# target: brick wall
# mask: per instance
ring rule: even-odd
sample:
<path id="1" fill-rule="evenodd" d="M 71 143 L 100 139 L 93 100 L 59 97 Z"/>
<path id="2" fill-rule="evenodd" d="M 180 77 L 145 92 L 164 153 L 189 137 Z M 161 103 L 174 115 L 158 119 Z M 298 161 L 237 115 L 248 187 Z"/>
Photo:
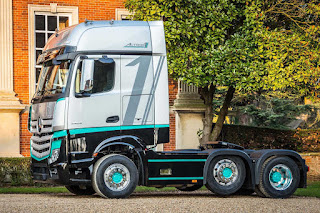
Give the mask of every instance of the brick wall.
<path id="1" fill-rule="evenodd" d="M 170 110 L 170 142 L 165 144 L 164 145 L 164 151 L 168 151 L 176 149 L 175 148 L 175 138 L 176 134 L 175 129 L 175 113 Z M 173 106 L 178 90 L 178 86 L 177 81 L 174 80 L 169 78 L 169 103 L 170 107 Z"/>
<path id="2" fill-rule="evenodd" d="M 302 157 L 305 159 L 307 167 L 308 166 L 309 166 L 308 179 L 308 181 L 320 181 L 320 153 L 301 153 Z"/>
<path id="3" fill-rule="evenodd" d="M 60 6 L 74 6 L 78 7 L 79 13 L 79 23 L 83 22 L 85 19 L 92 20 L 108 20 L 115 19 L 116 8 L 124 8 L 124 0 L 13 0 L 13 35 L 14 75 L 14 90 L 23 104 L 29 104 L 29 59 L 28 55 L 29 51 L 28 42 L 28 4 L 41 5 L 50 5 L 50 3 L 56 3 Z M 28 111 L 21 113 L 20 120 L 20 153 L 25 156 L 30 156 L 30 147 L 29 143 L 31 135 L 27 129 Z M 170 143 L 165 145 L 165 150 L 170 150 L 175 148 L 175 132 L 174 115 L 170 115 Z M 170 105 L 172 105 L 177 93 L 177 83 L 170 79 L 169 81 L 170 85 Z"/>
<path id="4" fill-rule="evenodd" d="M 50 3 L 56 3 L 60 6 L 77 6 L 79 11 L 79 23 L 84 21 L 87 17 L 88 20 L 108 20 L 115 19 L 115 15 L 116 8 L 124 8 L 123 0 L 13 0 L 13 33 L 14 77 L 14 90 L 23 104 L 29 104 L 29 59 L 28 55 L 29 51 L 28 42 L 28 4 L 41 5 L 50 5 Z M 20 117 L 20 153 L 25 156 L 30 156 L 30 147 L 29 143 L 31 135 L 27 129 L 28 112 L 24 112 Z"/>

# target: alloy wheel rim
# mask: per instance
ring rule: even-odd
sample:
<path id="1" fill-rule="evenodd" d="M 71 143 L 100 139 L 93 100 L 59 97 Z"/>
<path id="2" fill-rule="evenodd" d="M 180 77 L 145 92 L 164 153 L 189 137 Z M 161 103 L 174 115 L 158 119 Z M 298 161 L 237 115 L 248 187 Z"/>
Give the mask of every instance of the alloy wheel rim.
<path id="1" fill-rule="evenodd" d="M 123 164 L 115 163 L 117 164 L 112 164 L 105 170 L 104 175 L 104 180 L 106 185 L 110 190 L 115 191 L 121 191 L 123 190 L 129 185 L 130 181 L 130 173 L 128 169 Z"/>
<path id="2" fill-rule="evenodd" d="M 238 169 L 236 165 L 232 160 L 228 159 L 222 159 L 215 164 L 213 171 L 213 176 L 217 183 L 221 185 L 226 186 L 233 184 L 237 179 L 239 174 Z"/>
<path id="3" fill-rule="evenodd" d="M 290 169 L 290 168 L 283 164 L 277 164 L 270 170 L 269 177 L 269 181 L 272 187 L 275 189 L 280 191 L 285 190 L 290 187 L 291 184 L 293 179 L 292 173 Z"/>

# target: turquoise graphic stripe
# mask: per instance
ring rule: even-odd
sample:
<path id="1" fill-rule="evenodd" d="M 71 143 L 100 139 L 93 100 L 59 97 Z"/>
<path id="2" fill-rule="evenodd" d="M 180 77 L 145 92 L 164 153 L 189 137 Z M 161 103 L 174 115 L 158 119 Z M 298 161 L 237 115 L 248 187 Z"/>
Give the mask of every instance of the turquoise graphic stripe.
<path id="1" fill-rule="evenodd" d="M 203 177 L 150 177 L 149 180 L 203 180 Z"/>
<path id="2" fill-rule="evenodd" d="M 135 126 L 124 126 L 104 127 L 88 128 L 74 129 L 70 130 L 70 135 L 80 134 L 91 133 L 100 132 L 111 131 L 124 130 L 139 129 L 156 128 L 162 128 L 169 127 L 169 125 L 137 125 Z"/>
<path id="3" fill-rule="evenodd" d="M 50 154 L 41 158 L 39 158 L 33 155 L 31 150 L 31 146 L 30 144 L 30 149 L 31 157 L 37 160 L 37 161 L 41 161 L 49 157 L 51 157 L 52 153 L 52 150 L 56 149 L 60 149 L 62 141 L 60 140 L 55 140 L 57 141 L 52 141 L 51 147 Z"/>
<path id="4" fill-rule="evenodd" d="M 48 157 L 48 155 L 41 158 L 39 158 L 33 155 L 32 152 L 31 147 L 32 149 L 31 144 L 31 138 L 30 141 L 30 153 L 31 157 L 38 161 L 40 161 Z"/>
<path id="5" fill-rule="evenodd" d="M 31 157 L 38 161 L 41 161 L 49 157 L 48 155 L 44 157 L 40 158 L 38 158 L 35 156 L 31 154 Z"/>
<path id="6" fill-rule="evenodd" d="M 31 157 L 37 160 L 37 161 L 41 161 L 49 157 L 51 157 L 52 153 L 52 150 L 56 149 L 60 149 L 62 141 L 60 140 L 55 140 L 57 141 L 52 141 L 51 147 L 50 154 L 41 158 L 39 158 L 33 155 L 31 149 L 31 142 L 30 145 L 30 149 Z"/>
<path id="7" fill-rule="evenodd" d="M 66 98 L 61 98 L 57 100 L 56 103 L 58 103 L 60 101 L 66 100 L 64 99 Z"/>
<path id="8" fill-rule="evenodd" d="M 53 133 L 53 135 L 52 139 L 66 136 L 67 135 L 67 131 L 65 130 L 61 130 L 63 131 L 58 131 Z"/>
<path id="9" fill-rule="evenodd" d="M 55 148 L 56 149 L 60 149 L 62 141 L 60 140 L 55 140 L 57 141 L 52 141 L 50 155 L 49 155 L 51 158 L 52 152 Z"/>
<path id="10" fill-rule="evenodd" d="M 206 159 L 151 159 L 147 161 L 150 162 L 152 163 L 153 162 L 206 162 Z"/>
<path id="11" fill-rule="evenodd" d="M 49 157 L 49 155 L 45 156 L 41 158 L 38 158 L 32 154 L 31 149 L 30 147 L 30 149 L 31 157 L 38 161 L 41 161 Z"/>

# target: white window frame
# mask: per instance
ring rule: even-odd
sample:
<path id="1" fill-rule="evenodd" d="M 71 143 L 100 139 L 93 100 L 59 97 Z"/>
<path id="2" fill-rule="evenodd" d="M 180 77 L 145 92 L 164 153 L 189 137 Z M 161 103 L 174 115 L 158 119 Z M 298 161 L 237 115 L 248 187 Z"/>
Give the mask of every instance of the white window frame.
<path id="1" fill-rule="evenodd" d="M 36 53 L 35 32 L 36 34 L 35 27 L 35 15 L 40 15 L 44 14 L 47 15 L 52 14 L 62 16 L 69 16 L 69 26 L 76 24 L 78 24 L 78 7 L 68 6 L 57 6 L 57 4 L 53 4 L 47 5 L 35 5 L 29 4 L 28 7 L 28 32 L 29 48 L 28 52 L 29 56 L 29 102 L 33 96 L 35 91 L 36 80 L 36 70 L 35 72 L 36 64 Z M 47 37 L 46 40 L 44 41 L 47 41 Z"/>
<path id="2" fill-rule="evenodd" d="M 72 15 L 68 13 L 57 13 L 39 12 L 35 12 L 34 16 L 38 15 L 42 15 L 46 16 L 45 19 L 45 29 L 43 30 L 39 30 L 35 29 L 35 31 L 34 35 L 36 39 L 36 33 L 45 33 L 45 44 L 46 44 L 48 39 L 47 34 L 48 33 L 55 33 L 55 31 L 50 31 L 46 28 L 48 28 L 47 20 L 47 16 L 56 16 L 57 18 L 57 28 L 59 25 L 59 17 L 63 16 L 64 17 L 68 17 L 69 22 L 69 26 L 73 25 L 72 24 L 71 21 Z M 34 42 L 35 53 L 34 53 L 36 57 L 36 51 L 39 50 L 43 51 L 43 48 L 40 48 L 36 47 L 36 42 Z M 36 70 L 35 72 L 35 77 L 34 75 L 35 80 L 35 84 L 34 91 L 35 89 L 37 84 L 36 79 Z M 35 65 L 34 69 L 41 68 L 41 65 Z M 38 58 L 35 58 L 35 62 L 37 59 Z"/>
<path id="3" fill-rule="evenodd" d="M 121 8 L 116 8 L 116 20 L 122 20 L 122 16 L 128 16 L 133 14 L 134 13 L 130 13 L 127 9 Z"/>

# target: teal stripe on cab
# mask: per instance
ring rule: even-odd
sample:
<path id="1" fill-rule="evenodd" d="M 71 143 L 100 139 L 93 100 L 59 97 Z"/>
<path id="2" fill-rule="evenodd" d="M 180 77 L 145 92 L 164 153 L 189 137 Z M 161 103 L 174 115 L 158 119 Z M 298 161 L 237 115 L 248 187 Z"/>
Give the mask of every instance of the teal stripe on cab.
<path id="1" fill-rule="evenodd" d="M 206 159 L 151 159 L 149 160 L 147 161 L 149 162 L 206 162 Z"/>
<path id="2" fill-rule="evenodd" d="M 61 130 L 63 131 L 58 131 L 53 133 L 53 135 L 52 139 L 62 137 L 67 135 L 67 131 L 65 130 Z"/>
<path id="3" fill-rule="evenodd" d="M 70 135 L 79 134 L 91 133 L 98 132 L 112 131 L 123 130 L 139 129 L 154 128 L 160 128 L 169 127 L 169 125 L 137 125 L 135 126 L 124 126 L 104 127 L 88 128 L 74 129 L 70 130 Z"/>
<path id="4" fill-rule="evenodd" d="M 62 140 L 61 142 L 61 140 L 55 140 L 57 141 L 52 141 L 50 155 L 51 158 L 52 152 L 55 148 L 56 149 L 60 149 L 61 145 Z"/>
<path id="5" fill-rule="evenodd" d="M 120 130 L 120 126 L 116 126 L 114 127 L 103 127 L 89 128 L 73 129 L 69 131 L 70 133 L 70 135 L 80 134 L 89 133 L 97 132 L 112 131 Z"/>
<path id="6" fill-rule="evenodd" d="M 49 157 L 49 155 L 46 156 L 41 158 L 37 158 L 37 157 L 31 154 L 31 157 L 37 160 L 37 161 L 41 161 Z"/>
<path id="7" fill-rule="evenodd" d="M 149 180 L 203 180 L 203 177 L 150 177 Z"/>
<path id="8" fill-rule="evenodd" d="M 58 103 L 60 101 L 66 100 L 64 99 L 66 98 L 61 98 L 57 100 L 56 103 Z"/>

